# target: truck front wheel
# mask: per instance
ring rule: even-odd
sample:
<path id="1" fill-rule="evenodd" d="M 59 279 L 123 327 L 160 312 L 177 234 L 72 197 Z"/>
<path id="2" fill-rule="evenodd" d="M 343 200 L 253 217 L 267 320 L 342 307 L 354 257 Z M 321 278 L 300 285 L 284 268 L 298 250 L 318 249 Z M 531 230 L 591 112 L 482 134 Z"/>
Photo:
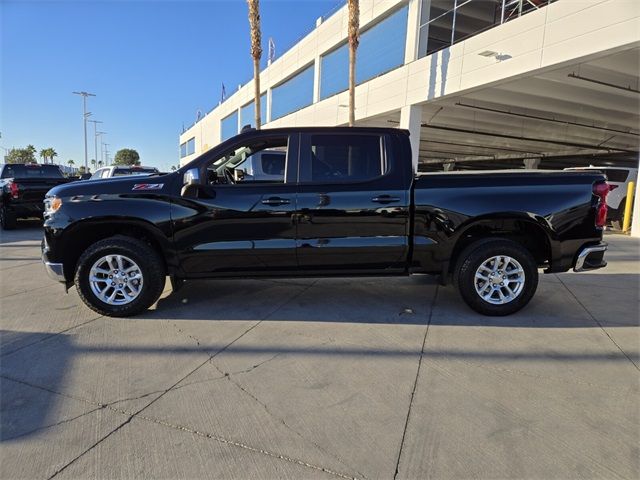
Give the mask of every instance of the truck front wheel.
<path id="1" fill-rule="evenodd" d="M 535 260 L 529 251 L 521 245 L 511 240 L 494 238 L 480 240 L 470 245 L 461 253 L 454 274 L 454 282 L 465 302 L 474 310 L 482 314 L 492 316 L 502 316 L 514 313 L 526 306 L 533 296 L 537 288 L 538 280 L 538 272 Z"/>
<path id="2" fill-rule="evenodd" d="M 115 317 L 125 317 L 137 314 L 147 309 L 157 301 L 163 291 L 166 278 L 166 274 L 162 258 L 152 247 L 137 239 L 124 236 L 116 236 L 96 242 L 82 254 L 78 262 L 74 281 L 80 297 L 89 308 L 103 315 Z"/>

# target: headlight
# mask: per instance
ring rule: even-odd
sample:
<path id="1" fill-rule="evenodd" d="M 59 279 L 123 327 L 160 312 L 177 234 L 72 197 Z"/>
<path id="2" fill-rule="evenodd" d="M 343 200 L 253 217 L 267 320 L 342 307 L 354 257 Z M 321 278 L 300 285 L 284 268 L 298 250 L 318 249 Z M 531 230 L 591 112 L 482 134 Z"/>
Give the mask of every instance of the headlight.
<path id="1" fill-rule="evenodd" d="M 45 213 L 47 214 L 51 214 L 57 211 L 62 205 L 62 199 L 58 197 L 51 197 L 45 199 Z"/>

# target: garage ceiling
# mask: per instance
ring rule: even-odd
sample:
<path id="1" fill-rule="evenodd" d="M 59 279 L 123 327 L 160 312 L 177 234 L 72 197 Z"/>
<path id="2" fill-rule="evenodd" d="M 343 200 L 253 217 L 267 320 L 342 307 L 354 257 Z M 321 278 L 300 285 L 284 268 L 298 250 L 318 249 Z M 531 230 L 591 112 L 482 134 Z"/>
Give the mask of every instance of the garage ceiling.
<path id="1" fill-rule="evenodd" d="M 628 50 L 578 64 L 474 91 L 466 94 L 449 96 L 424 104 L 420 149 L 420 163 L 433 163 L 488 160 L 496 161 L 571 155 L 622 154 L 637 156 L 640 138 L 640 84 L 638 76 L 640 69 L 640 47 Z M 396 112 L 367 123 L 379 125 L 399 124 L 400 113 Z"/>

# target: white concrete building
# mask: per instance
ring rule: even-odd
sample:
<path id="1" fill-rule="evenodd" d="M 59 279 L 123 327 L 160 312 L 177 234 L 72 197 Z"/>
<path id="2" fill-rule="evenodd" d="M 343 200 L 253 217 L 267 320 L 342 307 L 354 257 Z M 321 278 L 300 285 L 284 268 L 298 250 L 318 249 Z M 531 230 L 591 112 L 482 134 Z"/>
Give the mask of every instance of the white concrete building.
<path id="1" fill-rule="evenodd" d="M 509 162 L 534 168 L 552 157 L 571 156 L 575 163 L 624 162 L 629 166 L 638 166 L 640 111 L 640 0 L 361 0 L 361 43 L 357 54 L 356 121 L 357 125 L 397 126 L 411 131 L 416 169 L 451 168 L 478 162 Z M 347 123 L 348 83 L 347 5 L 327 18 L 318 19 L 315 29 L 261 72 L 263 128 L 311 125 L 343 125 Z M 253 123 L 253 83 L 249 82 L 180 135 L 182 165 L 238 132 L 244 125 Z"/>

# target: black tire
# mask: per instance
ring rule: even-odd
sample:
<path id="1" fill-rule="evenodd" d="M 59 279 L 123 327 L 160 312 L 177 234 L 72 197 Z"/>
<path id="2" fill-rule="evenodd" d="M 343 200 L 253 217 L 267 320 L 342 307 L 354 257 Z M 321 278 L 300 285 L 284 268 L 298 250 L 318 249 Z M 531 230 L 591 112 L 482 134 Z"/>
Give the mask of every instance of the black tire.
<path id="1" fill-rule="evenodd" d="M 528 250 L 518 243 L 510 240 L 497 238 L 487 238 L 475 242 L 467 247 L 460 255 L 454 273 L 454 282 L 466 304 L 478 313 L 490 316 L 503 316 L 515 313 L 527 305 L 535 293 L 538 283 L 538 273 L 536 261 Z M 524 283 L 514 298 L 506 303 L 496 304 L 484 299 L 476 290 L 476 273 L 481 266 L 490 259 L 499 256 L 510 257 L 520 264 L 524 273 Z M 495 302 L 500 297 L 505 290 L 496 283 Z M 481 280 L 480 286 L 486 285 Z M 514 290 L 518 288 L 516 283 Z M 496 275 L 494 271 L 491 275 Z"/>
<path id="2" fill-rule="evenodd" d="M 3 230 L 12 230 L 16 228 L 17 220 L 16 216 L 12 213 L 7 210 L 6 206 L 3 205 L 0 209 L 0 225 Z"/>
<path id="3" fill-rule="evenodd" d="M 97 242 L 89 247 L 81 256 L 77 264 L 74 281 L 79 295 L 86 305 L 99 314 L 114 317 L 127 317 L 143 312 L 155 303 L 163 292 L 166 279 L 166 272 L 163 260 L 157 251 L 146 243 L 131 237 L 117 235 Z M 89 279 L 90 271 L 95 262 L 105 255 L 122 255 L 134 261 L 140 269 L 143 280 L 140 292 L 134 300 L 122 305 L 114 305 L 104 302 L 93 292 Z"/>

